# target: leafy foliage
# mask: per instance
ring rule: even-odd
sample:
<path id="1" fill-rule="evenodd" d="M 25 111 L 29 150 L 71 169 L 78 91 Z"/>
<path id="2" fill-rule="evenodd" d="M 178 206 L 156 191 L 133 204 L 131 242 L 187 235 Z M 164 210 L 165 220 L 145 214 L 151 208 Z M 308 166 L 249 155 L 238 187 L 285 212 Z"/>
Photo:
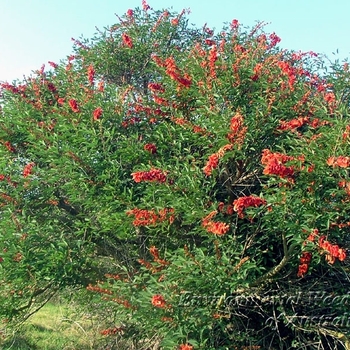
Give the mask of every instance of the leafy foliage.
<path id="1" fill-rule="evenodd" d="M 264 33 L 262 24 L 246 30 L 235 19 L 218 34 L 208 28 L 194 29 L 189 26 L 185 10 L 180 14 L 150 10 L 144 1 L 142 9 L 130 10 L 114 25 L 90 40 L 75 40 L 75 54 L 46 71 L 44 67 L 26 81 L 2 84 L 2 109 L 0 135 L 1 199 L 1 317 L 11 318 L 24 315 L 47 301 L 54 292 L 69 285 L 80 285 L 102 296 L 112 322 L 126 336 L 160 339 L 163 348 L 227 349 L 233 346 L 256 348 L 297 348 L 308 342 L 334 348 L 347 341 L 346 327 L 331 323 L 319 325 L 319 315 L 326 314 L 334 319 L 342 310 L 339 303 L 326 304 L 319 298 L 311 305 L 304 300 L 319 291 L 343 297 L 348 287 L 346 249 L 349 241 L 350 157 L 349 101 L 346 83 L 349 78 L 348 66 L 336 64 L 330 76 L 321 76 L 315 53 L 297 53 L 280 49 L 278 35 Z M 302 295 L 298 302 L 289 303 L 284 299 Z M 305 318 L 312 320 L 306 326 L 301 323 Z M 117 332 L 105 330 L 106 336 Z"/>

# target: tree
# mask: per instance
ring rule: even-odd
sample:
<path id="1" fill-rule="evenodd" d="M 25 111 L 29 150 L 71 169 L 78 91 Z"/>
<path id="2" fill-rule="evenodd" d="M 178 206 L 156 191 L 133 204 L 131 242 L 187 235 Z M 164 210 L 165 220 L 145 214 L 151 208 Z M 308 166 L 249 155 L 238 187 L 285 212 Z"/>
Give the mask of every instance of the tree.
<path id="1" fill-rule="evenodd" d="M 246 30 L 235 19 L 216 35 L 210 28 L 194 29 L 189 27 L 185 12 L 152 11 L 144 1 L 142 9 L 130 10 L 114 25 L 91 40 L 75 40 L 75 53 L 59 64 L 50 62 L 51 70 L 42 69 L 22 82 L 2 84 L 1 165 L 1 316 L 11 319 L 26 316 L 42 306 L 54 293 L 68 286 L 81 286 L 104 296 L 106 308 L 113 304 L 112 327 L 104 333 L 159 338 L 164 348 L 226 349 L 230 345 L 270 348 L 308 347 L 307 342 L 334 348 L 348 342 L 342 303 L 325 301 L 329 294 L 344 300 L 348 286 L 346 252 L 349 236 L 349 106 L 346 85 L 349 74 L 347 65 L 335 65 L 328 77 L 317 74 L 319 61 L 313 53 L 289 52 L 278 47 L 279 37 L 274 33 L 266 35 L 261 24 Z"/>

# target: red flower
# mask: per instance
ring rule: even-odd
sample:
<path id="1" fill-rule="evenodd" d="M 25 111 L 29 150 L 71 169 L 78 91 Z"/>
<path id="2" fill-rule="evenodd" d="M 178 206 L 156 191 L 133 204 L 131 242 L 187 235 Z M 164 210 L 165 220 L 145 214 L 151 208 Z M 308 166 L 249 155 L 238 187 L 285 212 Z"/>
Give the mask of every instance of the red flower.
<path id="1" fill-rule="evenodd" d="M 244 119 L 240 112 L 237 112 L 232 118 L 230 122 L 230 128 L 231 132 L 227 135 L 228 140 L 232 143 L 237 143 L 235 144 L 241 145 L 243 142 L 247 129 L 248 128 L 243 126 Z"/>
<path id="2" fill-rule="evenodd" d="M 190 77 L 185 75 L 184 77 L 181 76 L 178 68 L 173 57 L 169 57 L 164 61 L 164 65 L 166 69 L 166 74 L 172 79 L 176 81 L 180 84 L 187 88 L 190 87 L 192 82 Z"/>
<path id="3" fill-rule="evenodd" d="M 68 102 L 73 112 L 78 113 L 80 112 L 80 109 L 79 109 L 77 101 L 74 99 L 70 99 Z"/>
<path id="4" fill-rule="evenodd" d="M 150 226 L 168 220 L 170 224 L 174 221 L 174 209 L 172 208 L 166 208 L 162 209 L 157 213 L 156 213 L 152 210 L 144 210 L 136 208 L 125 212 L 129 216 L 134 216 L 135 218 L 133 222 L 134 227 L 135 226 Z"/>
<path id="5" fill-rule="evenodd" d="M 48 64 L 55 69 L 58 67 L 58 64 L 55 63 L 51 61 L 48 61 Z"/>
<path id="6" fill-rule="evenodd" d="M 93 112 L 93 119 L 95 120 L 99 120 L 102 115 L 103 111 L 101 107 L 97 107 Z"/>
<path id="7" fill-rule="evenodd" d="M 327 163 L 329 166 L 333 166 L 333 167 L 337 166 L 345 168 L 350 166 L 350 157 L 344 156 L 340 156 L 336 157 L 330 157 L 327 159 Z"/>
<path id="8" fill-rule="evenodd" d="M 161 93 L 165 91 L 164 86 L 163 88 L 162 84 L 156 83 L 149 83 L 148 86 L 149 89 L 154 92 L 161 92 Z"/>
<path id="9" fill-rule="evenodd" d="M 126 13 L 128 17 L 133 17 L 134 12 L 133 11 L 132 9 L 128 9 Z"/>
<path id="10" fill-rule="evenodd" d="M 95 84 L 94 83 L 95 70 L 94 69 L 92 65 L 89 65 L 87 72 L 88 72 L 88 79 L 91 85 Z"/>
<path id="11" fill-rule="evenodd" d="M 156 145 L 155 145 L 151 143 L 149 144 L 145 144 L 144 146 L 144 150 L 145 150 L 151 153 L 151 154 L 155 154 L 157 152 L 157 148 Z"/>
<path id="12" fill-rule="evenodd" d="M 104 90 L 104 83 L 105 82 L 101 81 L 99 82 L 97 87 L 98 91 L 103 92 Z"/>
<path id="13" fill-rule="evenodd" d="M 203 172 L 208 176 L 210 176 L 213 170 L 217 168 L 219 163 L 219 158 L 217 154 L 215 153 L 210 156 L 209 157 L 208 161 L 206 165 L 203 169 Z"/>
<path id="14" fill-rule="evenodd" d="M 262 174 L 271 175 L 277 175 L 283 178 L 289 178 L 293 176 L 294 172 L 294 167 L 292 166 L 287 167 L 284 164 L 289 161 L 294 160 L 294 157 L 289 156 L 277 152 L 273 154 L 269 149 L 264 149 L 262 155 L 261 162 L 265 167 Z"/>
<path id="15" fill-rule="evenodd" d="M 15 153 L 15 148 L 13 147 L 9 141 L 6 141 L 4 144 L 8 151 L 13 153 L 14 151 Z"/>
<path id="16" fill-rule="evenodd" d="M 164 183 L 166 180 L 166 172 L 163 171 L 159 169 L 152 168 L 151 170 L 147 171 L 145 171 L 135 172 L 131 174 L 135 182 L 140 182 L 144 181 L 155 182 Z"/>
<path id="17" fill-rule="evenodd" d="M 192 350 L 194 349 L 193 346 L 187 343 L 188 344 L 182 344 L 179 346 L 179 350 Z"/>
<path id="18" fill-rule="evenodd" d="M 156 294 L 155 296 L 154 294 L 151 300 L 152 305 L 158 308 L 165 308 L 166 306 L 166 302 L 163 296 L 159 294 Z"/>
<path id="19" fill-rule="evenodd" d="M 227 233 L 229 231 L 230 227 L 229 225 L 223 222 L 219 222 L 209 221 L 202 225 L 206 228 L 207 232 L 212 233 L 216 235 L 223 235 Z"/>
<path id="20" fill-rule="evenodd" d="M 209 156 L 207 163 L 203 169 L 203 172 L 208 176 L 210 176 L 213 170 L 217 168 L 219 163 L 219 159 L 223 157 L 226 151 L 227 151 L 233 148 L 231 144 L 227 144 L 222 147 L 215 153 Z"/>
<path id="21" fill-rule="evenodd" d="M 231 29 L 233 30 L 237 30 L 239 26 L 239 23 L 237 19 L 233 19 L 231 23 Z"/>
<path id="22" fill-rule="evenodd" d="M 300 263 L 298 269 L 297 277 L 304 277 L 308 270 L 308 268 L 312 258 L 312 254 L 309 252 L 303 252 L 301 257 L 300 258 Z"/>
<path id="23" fill-rule="evenodd" d="M 146 11 L 150 9 L 150 7 L 147 3 L 146 0 L 142 0 L 142 2 L 143 10 Z"/>
<path id="24" fill-rule="evenodd" d="M 58 104 L 63 105 L 65 101 L 64 98 L 58 98 L 57 101 Z"/>
<path id="25" fill-rule="evenodd" d="M 266 200 L 256 196 L 242 196 L 244 197 L 240 197 L 233 202 L 233 210 L 237 212 L 239 217 L 243 219 L 244 215 L 243 212 L 245 208 L 250 207 L 258 207 L 262 205 L 266 205 Z"/>
<path id="26" fill-rule="evenodd" d="M 33 162 L 28 164 L 24 167 L 23 172 L 23 177 L 25 177 L 25 178 L 29 176 L 30 175 L 35 164 Z"/>
<path id="27" fill-rule="evenodd" d="M 154 246 L 151 246 L 150 248 L 150 252 L 153 257 L 155 260 L 159 259 L 159 253 L 158 249 Z"/>
<path id="28" fill-rule="evenodd" d="M 131 38 L 125 33 L 123 33 L 122 36 L 123 43 L 130 48 L 134 47 L 133 46 L 133 43 Z"/>

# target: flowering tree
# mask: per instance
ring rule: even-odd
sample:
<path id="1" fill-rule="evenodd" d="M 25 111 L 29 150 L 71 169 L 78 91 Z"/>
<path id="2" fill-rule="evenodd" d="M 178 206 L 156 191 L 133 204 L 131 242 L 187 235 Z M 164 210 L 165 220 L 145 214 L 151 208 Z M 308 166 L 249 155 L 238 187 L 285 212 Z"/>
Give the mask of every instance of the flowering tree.
<path id="1" fill-rule="evenodd" d="M 246 30 L 235 19 L 216 35 L 210 28 L 195 29 L 189 28 L 186 12 L 154 11 L 143 0 L 143 9 L 130 10 L 114 25 L 91 40 L 75 40 L 75 53 L 59 64 L 50 62 L 51 70 L 42 69 L 23 82 L 3 83 L 0 140 L 1 248 L 0 252 L 1 316 L 9 319 L 30 314 L 43 305 L 53 294 L 66 286 L 81 286 L 103 297 L 107 309 L 116 311 L 110 316 L 111 327 L 104 331 L 105 335 L 159 339 L 164 349 L 226 349 L 230 346 L 257 348 L 297 348 L 308 342 L 334 348 L 348 342 L 347 327 L 333 320 L 341 315 L 342 303 L 323 301 L 330 295 L 343 297 L 349 284 L 346 272 L 346 245 L 349 239 L 350 155 L 347 80 L 350 74 L 347 65 L 335 65 L 329 77 L 318 75 L 320 61 L 311 53 L 298 53 L 280 49 L 278 35 L 264 33 L 262 24 Z M 332 318 L 320 326 L 320 317 L 326 314 Z M 310 303 L 310 294 L 318 296 Z"/>

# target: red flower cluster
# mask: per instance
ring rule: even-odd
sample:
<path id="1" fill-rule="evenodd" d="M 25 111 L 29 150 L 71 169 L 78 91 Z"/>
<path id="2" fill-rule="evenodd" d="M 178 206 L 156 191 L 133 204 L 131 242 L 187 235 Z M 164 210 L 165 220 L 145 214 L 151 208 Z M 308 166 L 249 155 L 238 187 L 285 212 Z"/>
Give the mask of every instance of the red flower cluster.
<path id="1" fill-rule="evenodd" d="M 329 242 L 330 241 L 325 240 L 325 236 L 324 235 L 319 237 L 318 243 L 319 247 L 325 251 L 326 251 L 326 259 L 330 264 L 334 263 L 336 258 L 340 259 L 338 260 L 340 261 L 344 261 L 346 257 L 346 253 L 344 249 L 340 248 L 339 247 L 338 245 L 334 245 Z"/>
<path id="2" fill-rule="evenodd" d="M 216 78 L 216 62 L 219 56 L 217 51 L 217 47 L 214 41 L 214 44 L 211 49 L 209 53 L 209 59 L 210 77 L 212 78 Z"/>
<path id="3" fill-rule="evenodd" d="M 233 30 L 237 30 L 239 26 L 239 21 L 237 19 L 233 19 L 231 23 L 231 29 Z"/>
<path id="4" fill-rule="evenodd" d="M 312 254 L 309 252 L 303 252 L 301 258 L 300 256 L 300 261 L 298 269 L 297 277 L 304 277 L 308 270 L 308 268 L 312 258 Z"/>
<path id="5" fill-rule="evenodd" d="M 103 294 L 111 295 L 114 293 L 108 289 L 105 289 L 100 287 L 96 285 L 94 286 L 90 284 L 86 287 L 87 290 L 100 293 Z"/>
<path id="6" fill-rule="evenodd" d="M 133 46 L 133 43 L 131 37 L 125 33 L 123 33 L 122 36 L 123 43 L 130 48 L 134 47 Z"/>
<path id="7" fill-rule="evenodd" d="M 280 121 L 280 125 L 278 128 L 278 130 L 284 130 L 282 131 L 290 130 L 294 130 L 304 125 L 309 122 L 309 118 L 307 117 L 298 117 L 300 118 L 293 119 L 289 121 Z"/>
<path id="8" fill-rule="evenodd" d="M 186 75 L 185 76 L 181 76 L 178 68 L 173 57 L 170 57 L 165 60 L 163 65 L 166 69 L 166 74 L 170 76 L 170 78 L 171 78 L 176 81 L 181 85 L 187 88 L 191 86 L 192 81 L 190 77 Z"/>
<path id="9" fill-rule="evenodd" d="M 131 9 L 128 9 L 126 13 L 128 17 L 133 17 L 134 13 L 135 12 Z"/>
<path id="10" fill-rule="evenodd" d="M 285 61 L 279 61 L 277 64 L 278 66 L 287 77 L 288 75 L 288 84 L 291 91 L 295 90 L 294 89 L 294 85 L 296 81 L 297 70 L 289 63 Z"/>
<path id="11" fill-rule="evenodd" d="M 158 213 L 152 210 L 144 210 L 136 208 L 126 212 L 127 216 L 132 216 L 132 214 L 135 218 L 133 222 L 134 227 L 135 226 L 147 226 L 154 225 L 158 223 L 163 222 L 167 220 L 172 224 L 175 218 L 173 212 L 174 214 L 174 209 L 172 208 L 165 208 L 158 211 Z"/>
<path id="12" fill-rule="evenodd" d="M 330 166 L 336 167 L 337 166 L 345 168 L 350 166 L 350 157 L 344 156 L 339 156 L 337 157 L 329 157 L 327 160 L 327 164 Z"/>
<path id="13" fill-rule="evenodd" d="M 151 154 L 155 154 L 157 152 L 157 148 L 156 145 L 155 145 L 151 143 L 148 143 L 144 145 L 144 150 L 145 150 L 151 153 Z"/>
<path id="14" fill-rule="evenodd" d="M 218 211 L 225 214 L 230 215 L 232 215 L 234 212 L 233 205 L 230 204 L 226 206 L 225 205 L 223 202 L 220 202 L 218 205 Z"/>
<path id="15" fill-rule="evenodd" d="M 99 82 L 97 87 L 98 91 L 103 92 L 104 90 L 104 81 L 101 81 Z"/>
<path id="16" fill-rule="evenodd" d="M 132 173 L 133 180 L 138 183 L 143 181 L 154 182 L 165 183 L 166 181 L 166 177 L 167 173 L 159 169 L 152 168 L 151 170 L 147 171 L 141 171 Z"/>
<path id="17" fill-rule="evenodd" d="M 168 264 L 170 263 L 165 260 L 160 258 L 159 255 L 159 251 L 155 246 L 151 246 L 150 248 L 150 252 L 153 257 L 154 261 L 162 265 L 170 265 Z"/>
<path id="18" fill-rule="evenodd" d="M 152 92 L 161 92 L 161 93 L 165 92 L 165 89 L 162 84 L 158 83 L 150 83 L 149 82 L 148 87 Z"/>
<path id="19" fill-rule="evenodd" d="M 350 140 L 350 124 L 346 126 L 346 130 L 344 132 L 342 136 L 343 140 L 346 141 L 348 137 Z"/>
<path id="20" fill-rule="evenodd" d="M 48 64 L 55 69 L 58 67 L 58 64 L 55 63 L 51 61 L 48 61 Z"/>
<path id="21" fill-rule="evenodd" d="M 118 332 L 122 332 L 123 330 L 123 328 L 121 327 L 113 327 L 115 328 L 110 328 L 100 331 L 100 334 L 103 335 L 107 336 L 108 335 L 114 335 Z"/>
<path id="22" fill-rule="evenodd" d="M 261 162 L 265 167 L 262 174 L 271 175 L 277 175 L 283 178 L 291 178 L 294 174 L 294 167 L 292 166 L 287 167 L 287 166 L 283 165 L 289 161 L 296 159 L 294 157 L 279 153 L 278 152 L 274 153 L 267 149 L 264 149 L 262 155 Z"/>
<path id="23" fill-rule="evenodd" d="M 29 176 L 32 172 L 32 168 L 34 167 L 35 163 L 32 162 L 28 164 L 24 167 L 23 172 L 23 177 L 25 177 L 25 178 Z"/>
<path id="24" fill-rule="evenodd" d="M 222 147 L 215 153 L 209 156 L 207 163 L 203 169 L 203 172 L 208 176 L 210 176 L 213 170 L 217 168 L 219 163 L 219 159 L 223 157 L 226 151 L 227 151 L 233 148 L 231 144 L 227 144 Z"/>
<path id="25" fill-rule="evenodd" d="M 150 9 L 150 7 L 146 1 L 147 0 L 142 0 L 142 6 L 144 11 L 146 11 Z"/>
<path id="26" fill-rule="evenodd" d="M 93 112 L 93 119 L 95 120 L 99 120 L 102 115 L 103 111 L 101 107 L 97 107 Z"/>
<path id="27" fill-rule="evenodd" d="M 216 210 L 208 214 L 202 221 L 202 226 L 208 231 L 206 232 L 212 233 L 218 235 L 223 235 L 227 233 L 229 231 L 230 227 L 229 225 L 223 222 L 215 222 L 211 220 L 217 214 Z"/>
<path id="28" fill-rule="evenodd" d="M 159 294 L 155 294 L 157 295 L 153 295 L 151 301 L 152 305 L 158 308 L 165 308 L 167 305 L 165 300 L 163 296 Z"/>
<path id="29" fill-rule="evenodd" d="M 241 218 L 245 217 L 243 212 L 245 208 L 250 207 L 258 207 L 262 205 L 266 205 L 267 204 L 266 200 L 256 196 L 244 196 L 236 199 L 233 203 L 233 210 L 237 212 L 239 217 Z"/>
<path id="30" fill-rule="evenodd" d="M 188 344 L 183 344 L 179 345 L 179 350 L 193 350 L 194 348 L 193 346 L 187 343 Z"/>
<path id="31" fill-rule="evenodd" d="M 4 144 L 8 151 L 13 153 L 14 151 L 15 153 L 15 149 L 9 141 L 5 141 L 7 142 L 4 142 Z"/>
<path id="32" fill-rule="evenodd" d="M 87 70 L 88 75 L 88 79 L 91 85 L 95 84 L 94 83 L 95 71 L 92 65 L 89 65 L 88 69 Z"/>
<path id="33" fill-rule="evenodd" d="M 237 112 L 231 120 L 230 124 L 230 128 L 231 132 L 226 136 L 231 143 L 242 144 L 247 130 L 247 127 L 243 127 L 243 117 L 240 112 Z"/>
<path id="34" fill-rule="evenodd" d="M 70 108 L 71 108 L 73 112 L 78 113 L 80 112 L 80 109 L 79 109 L 77 101 L 75 99 L 71 99 L 68 101 Z"/>
<path id="35" fill-rule="evenodd" d="M 349 195 L 350 197 L 350 181 L 342 180 L 338 182 L 338 186 L 341 188 L 345 188 L 345 190 L 348 196 Z"/>

